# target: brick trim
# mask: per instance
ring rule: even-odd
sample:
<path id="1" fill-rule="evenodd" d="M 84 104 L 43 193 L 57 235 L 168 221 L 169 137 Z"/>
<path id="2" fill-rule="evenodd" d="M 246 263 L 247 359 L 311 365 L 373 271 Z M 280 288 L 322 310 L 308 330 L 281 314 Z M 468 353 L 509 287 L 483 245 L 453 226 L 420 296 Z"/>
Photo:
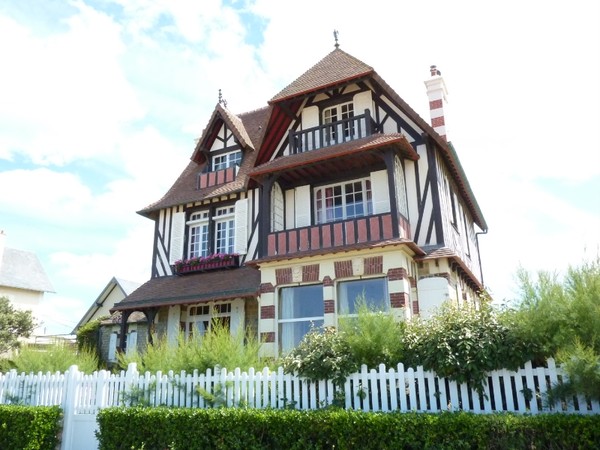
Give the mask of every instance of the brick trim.
<path id="1" fill-rule="evenodd" d="M 390 293 L 390 303 L 392 308 L 402 308 L 406 306 L 408 299 L 408 294 L 403 292 L 399 292 L 397 293 Z"/>
<path id="2" fill-rule="evenodd" d="M 324 312 L 325 314 L 330 313 L 335 313 L 335 304 L 334 300 L 330 299 L 326 300 L 324 300 Z"/>
<path id="3" fill-rule="evenodd" d="M 273 285 L 270 283 L 262 283 L 260 286 L 259 290 L 261 294 L 270 293 L 274 293 L 275 289 Z"/>
<path id="4" fill-rule="evenodd" d="M 364 258 L 364 275 L 370 275 L 379 274 L 383 273 L 383 256 L 376 256 L 372 257 L 368 257 Z"/>
<path id="5" fill-rule="evenodd" d="M 347 278 L 353 276 L 353 269 L 351 260 L 347 260 L 343 261 L 335 261 L 334 265 L 335 269 L 335 278 Z"/>
<path id="6" fill-rule="evenodd" d="M 334 286 L 334 283 L 330 276 L 325 276 L 323 279 L 323 286 Z"/>
<path id="7" fill-rule="evenodd" d="M 292 267 L 288 268 L 276 269 L 276 281 L 277 285 L 286 284 L 291 284 L 293 281 Z"/>
<path id="8" fill-rule="evenodd" d="M 273 305 L 264 305 L 266 306 L 261 306 L 260 311 L 260 318 L 263 319 L 274 319 L 275 317 L 275 306 Z"/>
<path id="9" fill-rule="evenodd" d="M 307 265 L 302 267 L 302 281 L 305 282 L 315 282 L 319 280 L 319 276 L 320 266 L 319 264 L 314 264 L 310 265 Z"/>
<path id="10" fill-rule="evenodd" d="M 275 342 L 275 332 L 261 332 L 260 337 L 261 342 L 266 343 L 271 343 Z"/>
<path id="11" fill-rule="evenodd" d="M 408 274 L 405 268 L 392 268 L 388 270 L 387 275 L 389 280 L 391 281 L 400 280 L 404 280 L 408 278 Z"/>

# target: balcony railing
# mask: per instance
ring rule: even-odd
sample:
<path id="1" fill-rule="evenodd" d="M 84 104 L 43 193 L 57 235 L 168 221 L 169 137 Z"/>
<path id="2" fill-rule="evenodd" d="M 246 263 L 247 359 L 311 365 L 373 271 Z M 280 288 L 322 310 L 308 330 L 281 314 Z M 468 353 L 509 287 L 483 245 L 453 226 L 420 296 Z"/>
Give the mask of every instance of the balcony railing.
<path id="1" fill-rule="evenodd" d="M 376 242 L 396 238 L 403 238 L 410 239 L 410 229 L 408 221 L 400 214 L 399 218 L 398 229 L 394 230 L 391 213 L 385 213 L 336 222 L 327 223 L 270 233 L 267 240 L 267 256 L 288 255 L 306 251 L 342 247 L 371 242 Z"/>
<path id="2" fill-rule="evenodd" d="M 364 114 L 319 126 L 297 131 L 290 131 L 289 138 L 290 153 L 295 154 L 335 145 L 369 136 L 373 133 L 374 125 L 368 108 Z"/>
<path id="3" fill-rule="evenodd" d="M 240 168 L 236 165 L 227 168 L 216 171 L 209 171 L 203 172 L 198 174 L 197 179 L 197 189 L 201 189 L 205 188 L 219 185 L 227 183 L 234 181 Z"/>

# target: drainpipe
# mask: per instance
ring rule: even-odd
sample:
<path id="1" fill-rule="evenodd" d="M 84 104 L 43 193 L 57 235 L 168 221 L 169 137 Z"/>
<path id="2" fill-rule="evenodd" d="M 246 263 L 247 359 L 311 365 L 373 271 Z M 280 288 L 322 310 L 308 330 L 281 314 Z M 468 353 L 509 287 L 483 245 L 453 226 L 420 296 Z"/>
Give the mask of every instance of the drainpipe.
<path id="1" fill-rule="evenodd" d="M 477 247 L 477 251 L 480 268 L 480 272 L 481 284 L 485 287 L 483 276 L 483 272 L 481 258 L 480 253 L 479 238 L 478 240 L 479 235 L 484 235 L 488 233 L 488 229 L 486 229 L 480 232 L 476 232 L 475 235 Z"/>

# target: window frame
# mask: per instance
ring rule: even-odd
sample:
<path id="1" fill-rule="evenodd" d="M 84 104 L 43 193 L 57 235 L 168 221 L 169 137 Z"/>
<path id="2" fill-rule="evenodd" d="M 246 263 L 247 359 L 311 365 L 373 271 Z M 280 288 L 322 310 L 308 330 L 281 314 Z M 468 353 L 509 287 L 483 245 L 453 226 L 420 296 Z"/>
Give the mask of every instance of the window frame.
<path id="1" fill-rule="evenodd" d="M 211 171 L 215 172 L 220 170 L 224 170 L 235 165 L 240 165 L 242 160 L 242 151 L 239 149 L 230 151 L 213 155 L 211 159 Z"/>
<path id="2" fill-rule="evenodd" d="M 307 323 L 310 331 L 311 324 L 320 323 L 318 326 L 323 326 L 325 313 L 323 285 L 319 283 L 311 283 L 313 284 L 289 285 L 278 288 L 277 297 L 277 324 L 278 336 L 277 343 L 279 351 L 285 354 L 293 349 L 301 340 L 305 333 L 290 347 L 284 347 L 284 334 L 283 329 L 286 324 L 294 324 Z M 321 315 L 304 316 L 296 317 L 285 317 L 283 312 L 285 308 L 283 304 L 284 298 L 284 293 L 293 290 L 299 290 L 304 288 L 313 289 L 320 288 L 320 297 L 316 297 L 316 302 L 310 306 L 315 307 L 320 300 Z M 306 304 L 306 301 L 300 297 L 297 299 L 292 299 L 293 301 Z M 292 334 L 292 339 L 296 340 L 296 330 Z M 310 292 L 303 295 L 308 296 L 312 295 Z M 292 305 L 291 308 L 297 307 L 297 305 Z"/>
<path id="3" fill-rule="evenodd" d="M 369 176 L 361 178 L 315 187 L 313 193 L 313 205 L 315 213 L 315 224 L 322 224 L 346 220 L 373 215 L 374 208 L 373 204 L 371 180 Z M 360 192 L 362 199 L 361 201 L 363 213 L 348 215 L 348 208 L 350 204 L 356 205 L 360 202 L 347 203 L 348 195 L 356 196 Z M 347 187 L 357 183 L 361 183 L 361 191 L 347 192 Z M 334 204 L 331 206 L 327 206 L 328 199 L 335 201 L 336 197 L 341 199 L 341 205 Z M 341 217 L 336 216 L 336 213 L 339 208 L 342 212 Z M 332 189 L 333 195 L 328 197 L 327 190 Z M 335 194 L 335 188 L 341 188 L 339 195 Z"/>
<path id="4" fill-rule="evenodd" d="M 352 303 L 352 310 L 349 309 L 349 303 L 347 299 L 343 299 L 341 291 L 343 285 L 347 285 L 352 283 L 365 282 L 370 282 L 380 280 L 382 283 L 384 297 L 383 302 L 383 309 L 377 308 L 375 309 L 387 312 L 391 311 L 391 305 L 389 287 L 389 281 L 387 277 L 376 276 L 378 277 L 364 277 L 340 280 L 340 281 L 336 283 L 336 298 L 338 317 L 355 317 L 358 315 L 356 311 L 356 297 Z M 375 305 L 367 300 L 367 304 L 370 308 Z M 343 300 L 345 300 L 348 305 L 342 305 Z"/>
<path id="5" fill-rule="evenodd" d="M 229 328 L 231 333 L 231 322 L 233 307 L 233 301 L 227 301 L 223 302 L 214 302 L 200 303 L 188 306 L 184 332 L 186 340 L 198 335 L 202 337 L 211 330 L 215 320 L 228 319 L 223 321 Z M 202 324 L 202 330 L 197 324 Z"/>

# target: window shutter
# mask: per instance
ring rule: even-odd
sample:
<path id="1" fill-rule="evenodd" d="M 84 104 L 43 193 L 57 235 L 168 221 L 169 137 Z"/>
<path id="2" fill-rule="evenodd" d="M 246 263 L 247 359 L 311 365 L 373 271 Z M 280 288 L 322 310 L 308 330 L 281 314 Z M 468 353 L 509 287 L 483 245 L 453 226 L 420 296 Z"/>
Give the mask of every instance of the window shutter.
<path id="1" fill-rule="evenodd" d="M 171 231 L 171 239 L 169 255 L 169 264 L 173 265 L 175 262 L 183 257 L 184 250 L 185 228 L 185 212 L 177 212 L 173 216 Z"/>
<path id="2" fill-rule="evenodd" d="M 235 237 L 234 252 L 240 254 L 247 254 L 248 226 L 248 199 L 241 199 L 236 202 L 235 207 Z"/>
<path id="3" fill-rule="evenodd" d="M 284 206 L 283 193 L 281 188 L 278 183 L 274 183 L 272 188 L 271 201 L 271 231 L 280 231 L 284 229 Z"/>
<path id="4" fill-rule="evenodd" d="M 114 332 L 110 334 L 108 350 L 108 361 L 111 362 L 116 361 L 116 354 L 117 338 L 117 334 L 118 333 Z"/>
<path id="5" fill-rule="evenodd" d="M 296 196 L 295 206 L 296 210 L 296 228 L 303 227 L 311 225 L 311 213 L 310 190 L 310 185 L 306 185 L 295 188 Z"/>
<path id="6" fill-rule="evenodd" d="M 374 214 L 378 214 L 390 212 L 390 207 L 389 190 L 387 174 L 387 170 L 384 170 L 370 173 L 373 207 Z"/>

